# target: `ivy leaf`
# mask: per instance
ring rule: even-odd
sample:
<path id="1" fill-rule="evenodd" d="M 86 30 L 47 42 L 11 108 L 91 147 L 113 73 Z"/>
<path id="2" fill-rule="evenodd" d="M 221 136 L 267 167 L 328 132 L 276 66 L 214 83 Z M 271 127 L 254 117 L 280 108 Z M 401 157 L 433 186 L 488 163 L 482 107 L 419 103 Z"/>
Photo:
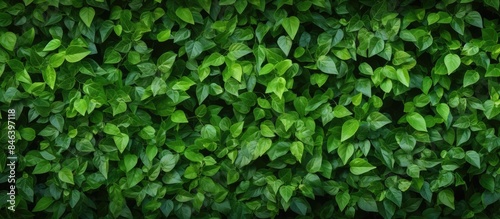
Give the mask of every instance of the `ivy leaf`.
<path id="1" fill-rule="evenodd" d="M 454 54 L 447 54 L 444 59 L 444 61 L 448 74 L 450 74 L 456 70 L 460 65 L 461 63 L 460 57 L 458 55 Z"/>
<path id="2" fill-rule="evenodd" d="M 335 63 L 332 58 L 323 55 L 323 56 L 318 57 L 317 61 L 316 63 L 318 68 L 323 72 L 329 74 L 338 74 L 338 71 Z"/>
<path id="3" fill-rule="evenodd" d="M 290 147 L 290 150 L 292 154 L 297 160 L 300 164 L 302 159 L 304 149 L 304 145 L 303 143 L 299 141 L 296 141 L 292 143 Z"/>
<path id="4" fill-rule="evenodd" d="M 354 158 L 349 164 L 351 173 L 352 173 L 355 175 L 360 175 L 368 172 L 376 168 L 376 167 L 372 165 L 367 161 L 365 159 L 359 158 Z"/>
<path id="5" fill-rule="evenodd" d="M 290 201 L 291 198 L 295 189 L 293 186 L 287 185 L 285 186 L 281 186 L 279 189 L 279 193 L 281 196 L 285 201 L 286 202 Z"/>
<path id="6" fill-rule="evenodd" d="M 408 113 L 406 117 L 407 122 L 416 130 L 420 131 L 427 132 L 426 122 L 425 120 L 419 113 L 415 112 L 410 112 L 412 113 Z"/>
<path id="7" fill-rule="evenodd" d="M 478 168 L 481 168 L 481 164 L 480 155 L 475 151 L 467 151 L 466 154 L 465 160 L 472 165 Z"/>
<path id="8" fill-rule="evenodd" d="M 120 153 L 123 153 L 128 144 L 130 139 L 128 135 L 124 133 L 120 133 L 117 135 L 113 136 L 113 139 Z"/>
<path id="9" fill-rule="evenodd" d="M 341 140 L 342 142 L 345 141 L 350 138 L 355 134 L 359 127 L 359 121 L 355 119 L 351 119 L 347 121 L 342 125 Z"/>
<path id="10" fill-rule="evenodd" d="M 39 200 L 33 209 L 32 212 L 39 212 L 44 210 L 48 208 L 54 201 L 52 197 L 43 196 L 40 200 Z"/>
<path id="11" fill-rule="evenodd" d="M 443 190 L 438 193 L 438 198 L 439 202 L 443 204 L 448 207 L 449 207 L 454 210 L 455 208 L 454 199 L 455 201 L 454 192 L 449 189 L 445 189 L 447 190 Z"/>
<path id="12" fill-rule="evenodd" d="M 373 131 L 377 130 L 381 128 L 386 125 L 391 123 L 391 120 L 389 119 L 384 115 L 378 112 L 372 112 L 368 117 L 366 121 L 370 124 L 370 129 Z"/>
<path id="13" fill-rule="evenodd" d="M 42 71 L 42 76 L 46 84 L 52 89 L 54 89 L 55 84 L 56 80 L 56 73 L 55 69 L 51 66 L 49 65 L 43 70 Z"/>
<path id="14" fill-rule="evenodd" d="M 44 47 L 43 51 L 46 52 L 52 51 L 60 47 L 61 43 L 62 42 L 58 39 L 52 39 L 48 44 Z"/>
<path id="15" fill-rule="evenodd" d="M 90 28 L 91 25 L 95 15 L 95 10 L 91 7 L 82 7 L 84 8 L 80 9 L 79 15 L 82 20 L 86 26 Z"/>
<path id="16" fill-rule="evenodd" d="M 14 33 L 10 32 L 5 32 L 7 33 L 2 33 L 0 36 L 0 44 L 6 49 L 10 51 L 13 51 L 15 47 L 17 41 L 17 37 Z"/>
<path id="17" fill-rule="evenodd" d="M 185 111 L 180 110 L 176 110 L 172 115 L 171 118 L 174 123 L 188 123 L 188 121 L 184 112 Z"/>
<path id="18" fill-rule="evenodd" d="M 58 176 L 61 181 L 67 183 L 74 185 L 74 183 L 73 174 L 71 170 L 65 167 L 64 167 L 58 172 Z"/>
<path id="19" fill-rule="evenodd" d="M 293 16 L 291 16 L 283 19 L 282 24 L 283 27 L 293 41 L 298 31 L 300 23 L 300 21 L 297 17 Z"/>
<path id="20" fill-rule="evenodd" d="M 189 8 L 186 8 L 180 7 L 176 9 L 175 14 L 183 21 L 187 23 L 195 25 L 194 24 L 194 19 L 192 13 Z"/>
<path id="21" fill-rule="evenodd" d="M 67 62 L 73 63 L 81 61 L 84 58 L 91 53 L 91 51 L 85 48 L 78 46 L 70 46 L 66 49 L 65 58 Z"/>

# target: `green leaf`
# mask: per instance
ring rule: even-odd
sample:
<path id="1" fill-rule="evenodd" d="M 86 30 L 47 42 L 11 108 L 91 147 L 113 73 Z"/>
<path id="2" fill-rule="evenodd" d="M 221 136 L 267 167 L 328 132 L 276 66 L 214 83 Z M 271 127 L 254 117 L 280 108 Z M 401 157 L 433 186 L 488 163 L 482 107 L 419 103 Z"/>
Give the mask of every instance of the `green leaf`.
<path id="1" fill-rule="evenodd" d="M 32 174 L 42 174 L 46 173 L 50 171 L 52 167 L 49 161 L 44 160 L 37 163 L 36 166 L 33 171 Z"/>
<path id="2" fill-rule="evenodd" d="M 409 124 L 416 130 L 420 131 L 427 132 L 426 122 L 424 118 L 419 113 L 415 112 L 411 112 L 406 115 L 406 119 Z"/>
<path id="3" fill-rule="evenodd" d="M 448 105 L 444 103 L 440 103 L 436 106 L 436 110 L 441 117 L 442 118 L 446 121 L 447 121 L 450 113 L 450 109 Z"/>
<path id="4" fill-rule="evenodd" d="M 172 67 L 177 56 L 178 55 L 170 51 L 163 54 L 158 58 L 157 62 L 157 66 L 158 70 L 165 74 L 165 73 L 169 73 Z"/>
<path id="5" fill-rule="evenodd" d="M 378 112 L 373 112 L 368 116 L 366 121 L 370 124 L 370 129 L 373 131 L 375 131 L 381 128 L 386 125 L 391 123 L 391 120 L 384 115 Z"/>
<path id="6" fill-rule="evenodd" d="M 289 202 L 292 196 L 295 189 L 295 187 L 293 186 L 288 185 L 286 186 L 281 186 L 279 189 L 279 193 L 281 196 L 285 201 L 285 202 Z"/>
<path id="7" fill-rule="evenodd" d="M 22 138 L 28 141 L 33 141 L 35 139 L 36 135 L 35 129 L 27 127 L 29 128 L 24 128 L 20 129 L 20 134 Z"/>
<path id="8" fill-rule="evenodd" d="M 82 20 L 86 26 L 90 28 L 91 25 L 95 15 L 95 10 L 93 8 L 89 7 L 82 7 L 84 8 L 80 9 L 79 15 Z"/>
<path id="9" fill-rule="evenodd" d="M 58 172 L 58 176 L 59 178 L 62 182 L 67 183 L 74 185 L 74 181 L 73 174 L 71 170 L 65 167 L 64 167 Z"/>
<path id="10" fill-rule="evenodd" d="M 439 202 L 443 204 L 448 207 L 452 208 L 454 211 L 455 207 L 454 201 L 455 199 L 454 194 L 452 190 L 448 189 L 444 190 L 443 190 L 438 193 L 438 198 Z"/>
<path id="11" fill-rule="evenodd" d="M 161 158 L 160 163 L 160 164 L 162 171 L 167 172 L 167 173 L 173 170 L 177 163 L 179 159 L 179 155 L 167 154 Z"/>
<path id="12" fill-rule="evenodd" d="M 410 85 L 410 77 L 408 71 L 405 69 L 397 69 L 397 77 L 400 82 L 407 87 L 411 86 Z"/>
<path id="13" fill-rule="evenodd" d="M 471 70 L 467 70 L 464 76 L 463 83 L 463 87 L 466 87 L 474 84 L 479 81 L 480 77 L 479 73 L 477 71 Z"/>
<path id="14" fill-rule="evenodd" d="M 189 8 L 186 8 L 180 7 L 176 9 L 175 14 L 183 21 L 190 24 L 194 24 L 194 19 L 192 13 Z"/>
<path id="15" fill-rule="evenodd" d="M 348 192 L 341 192 L 335 196 L 336 203 L 338 204 L 340 211 L 343 211 L 345 208 L 349 203 L 351 198 Z"/>
<path id="16" fill-rule="evenodd" d="M 416 138 L 411 135 L 406 134 L 408 133 L 401 132 L 396 134 L 396 140 L 399 145 L 404 152 L 410 153 L 412 152 L 416 145 Z"/>
<path id="17" fill-rule="evenodd" d="M 485 0 L 484 3 L 492 7 L 498 11 L 500 6 L 500 1 L 498 0 Z"/>
<path id="18" fill-rule="evenodd" d="M 61 45 L 61 41 L 58 39 L 52 39 L 48 44 L 44 47 L 43 51 L 46 52 L 52 51 L 60 47 Z"/>
<path id="19" fill-rule="evenodd" d="M 132 154 L 128 154 L 124 156 L 124 163 L 126 171 L 127 172 L 128 172 L 133 169 L 136 165 L 138 161 L 138 159 L 137 155 Z"/>
<path id="20" fill-rule="evenodd" d="M 381 39 L 377 37 L 374 37 L 370 39 L 368 46 L 368 57 L 371 57 L 378 54 L 379 53 L 384 50 L 384 41 Z"/>
<path id="21" fill-rule="evenodd" d="M 179 110 L 175 110 L 171 117 L 171 118 L 174 123 L 188 123 L 188 121 L 184 112 L 185 111 Z"/>
<path id="22" fill-rule="evenodd" d="M 198 57 L 203 51 L 203 45 L 198 41 L 190 41 L 186 42 L 186 53 L 188 54 L 188 58 L 191 59 Z"/>
<path id="23" fill-rule="evenodd" d="M 372 165 L 367 161 L 365 159 L 359 158 L 354 158 L 349 164 L 350 168 L 350 172 L 354 174 L 355 175 L 360 175 L 368 172 L 374 169 L 376 169 L 376 167 Z"/>
<path id="24" fill-rule="evenodd" d="M 115 125 L 111 123 L 106 123 L 106 124 L 103 129 L 104 133 L 111 135 L 119 135 L 121 132 L 119 128 Z"/>
<path id="25" fill-rule="evenodd" d="M 54 89 L 55 84 L 56 80 L 56 73 L 55 69 L 51 66 L 49 65 L 43 70 L 42 71 L 42 76 L 46 84 L 52 89 Z"/>
<path id="26" fill-rule="evenodd" d="M 299 141 L 296 141 L 292 143 L 290 147 L 290 150 L 292 154 L 297 160 L 300 164 L 302 159 L 304 149 L 304 145 L 303 143 Z"/>
<path id="27" fill-rule="evenodd" d="M 482 18 L 479 12 L 475 11 L 471 11 L 465 16 L 464 21 L 468 23 L 479 28 L 483 28 L 483 23 Z"/>
<path id="28" fill-rule="evenodd" d="M 285 78 L 281 77 L 277 77 L 268 83 L 265 93 L 273 93 L 277 95 L 281 100 L 282 97 L 284 92 L 287 91 Z"/>
<path id="29" fill-rule="evenodd" d="M 10 51 L 13 51 L 15 47 L 17 40 L 17 36 L 12 32 L 8 32 L 0 34 L 0 44 L 6 49 Z"/>
<path id="30" fill-rule="evenodd" d="M 232 125 L 231 124 L 230 130 L 232 137 L 235 138 L 239 136 L 242 133 L 244 122 L 245 121 L 241 121 L 236 123 Z"/>
<path id="31" fill-rule="evenodd" d="M 292 40 L 294 39 L 298 31 L 300 25 L 300 21 L 297 17 L 293 16 L 291 16 L 283 19 L 282 24 L 283 27 Z"/>
<path id="32" fill-rule="evenodd" d="M 350 143 L 349 144 L 345 144 L 345 143 L 340 145 L 337 152 L 342 161 L 344 165 L 347 164 L 348 160 L 351 158 L 354 153 L 354 145 Z"/>
<path id="33" fill-rule="evenodd" d="M 52 197 L 43 196 L 40 200 L 39 200 L 33 209 L 32 212 L 39 212 L 43 211 L 49 207 L 54 201 Z"/>
<path id="34" fill-rule="evenodd" d="M 361 63 L 358 67 L 358 69 L 362 74 L 370 76 L 374 73 L 372 68 L 368 63 L 365 62 Z"/>
<path id="35" fill-rule="evenodd" d="M 359 121 L 355 119 L 351 119 L 345 122 L 344 122 L 342 126 L 341 139 L 342 142 L 345 141 L 353 136 L 357 131 L 359 127 Z"/>
<path id="36" fill-rule="evenodd" d="M 461 60 L 459 56 L 455 54 L 450 54 L 452 53 L 445 55 L 444 61 L 448 74 L 448 75 L 455 71 L 460 65 L 461 64 Z"/>
<path id="37" fill-rule="evenodd" d="M 74 107 L 78 113 L 80 113 L 83 117 L 87 111 L 88 105 L 87 101 L 84 99 L 79 99 L 74 102 Z"/>
<path id="38" fill-rule="evenodd" d="M 170 39 L 171 34 L 171 30 L 169 29 L 161 31 L 160 31 L 157 36 L 157 40 L 160 42 L 164 42 Z"/>
<path id="39" fill-rule="evenodd" d="M 91 53 L 91 51 L 85 48 L 78 46 L 70 46 L 66 49 L 65 58 L 67 62 L 73 63 L 81 61 L 84 58 Z"/>
<path id="40" fill-rule="evenodd" d="M 480 155 L 475 151 L 470 150 L 472 151 L 467 151 L 466 154 L 465 160 L 470 164 L 473 166 L 478 167 L 476 168 L 481 168 L 481 164 Z"/>
<path id="41" fill-rule="evenodd" d="M 338 74 L 338 71 L 335 63 L 332 58 L 331 58 L 328 56 L 321 55 L 323 56 L 318 57 L 316 64 L 319 69 L 323 72 L 329 74 Z"/>
<path id="42" fill-rule="evenodd" d="M 282 36 L 278 38 L 278 45 L 282 51 L 283 51 L 286 56 L 288 56 L 291 49 L 293 43 L 291 38 L 287 36 Z"/>
<path id="43" fill-rule="evenodd" d="M 113 139 L 120 153 L 123 153 L 128 144 L 130 139 L 128 135 L 124 133 L 121 133 L 113 137 Z"/>

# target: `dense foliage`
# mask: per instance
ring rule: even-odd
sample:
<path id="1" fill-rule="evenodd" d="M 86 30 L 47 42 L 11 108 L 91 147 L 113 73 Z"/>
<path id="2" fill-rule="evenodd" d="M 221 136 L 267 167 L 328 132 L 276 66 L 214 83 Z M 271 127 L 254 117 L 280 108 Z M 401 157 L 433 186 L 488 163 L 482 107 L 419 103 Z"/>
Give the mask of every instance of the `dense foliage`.
<path id="1" fill-rule="evenodd" d="M 500 191 L 500 87 L 499 0 L 392 1 L 262 0 L 107 0 L 5 0 L 0 2 L 0 77 L 1 143 L 8 145 L 8 109 L 16 110 L 16 212 L 9 211 L 7 189 L 0 193 L 2 215 L 19 218 L 136 218 L 270 218 L 274 217 L 331 218 L 360 218 L 371 216 L 386 218 L 498 218 Z M 0 153 L 0 183 L 7 184 L 9 170 L 7 153 Z"/>

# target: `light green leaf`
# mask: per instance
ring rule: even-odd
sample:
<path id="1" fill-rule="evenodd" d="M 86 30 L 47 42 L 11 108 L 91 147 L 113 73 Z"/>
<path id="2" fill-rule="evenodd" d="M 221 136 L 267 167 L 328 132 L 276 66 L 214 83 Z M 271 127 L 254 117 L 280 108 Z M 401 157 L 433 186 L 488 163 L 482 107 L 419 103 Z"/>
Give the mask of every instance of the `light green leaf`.
<path id="1" fill-rule="evenodd" d="M 440 103 L 436 106 L 436 110 L 441 117 L 442 118 L 446 121 L 448 120 L 448 117 L 450 113 L 450 109 L 448 105 L 444 103 Z"/>
<path id="2" fill-rule="evenodd" d="M 54 89 L 55 84 L 56 80 L 56 73 L 55 69 L 51 66 L 49 65 L 43 70 L 42 71 L 42 76 L 46 84 L 52 89 Z"/>
<path id="3" fill-rule="evenodd" d="M 293 16 L 285 18 L 284 17 L 282 24 L 283 27 L 290 37 L 293 40 L 297 33 L 300 25 L 300 21 L 297 17 Z"/>
<path id="4" fill-rule="evenodd" d="M 354 174 L 355 175 L 360 175 L 368 172 L 376 168 L 376 167 L 372 165 L 367 161 L 365 159 L 359 158 L 354 158 L 349 164 L 350 168 L 350 172 Z"/>
<path id="5" fill-rule="evenodd" d="M 58 172 L 58 176 L 61 181 L 67 183 L 74 185 L 74 180 L 72 171 L 66 167 L 64 167 Z"/>
<path id="6" fill-rule="evenodd" d="M 397 77 L 400 82 L 407 87 L 409 87 L 410 83 L 410 77 L 408 71 L 409 70 L 403 69 L 397 69 Z"/>
<path id="7" fill-rule="evenodd" d="M 415 112 L 410 112 L 412 113 L 408 113 L 406 117 L 407 122 L 415 129 L 419 131 L 427 132 L 426 122 L 425 120 L 419 113 Z"/>
<path id="8" fill-rule="evenodd" d="M 78 46 L 70 46 L 66 49 L 65 58 L 67 62 L 74 63 L 80 61 L 84 58 L 91 53 L 91 51 L 85 48 Z"/>
<path id="9" fill-rule="evenodd" d="M 124 164 L 126 171 L 127 172 L 128 172 L 133 169 L 136 165 L 138 161 L 138 159 L 137 155 L 132 154 L 128 154 L 124 156 Z"/>
<path id="10" fill-rule="evenodd" d="M 296 187 L 288 185 L 286 186 L 281 186 L 279 190 L 279 193 L 281 196 L 285 201 L 286 202 L 288 202 L 291 198 Z"/>
<path id="11" fill-rule="evenodd" d="M 82 7 L 84 8 L 80 9 L 79 15 L 80 17 L 87 27 L 90 27 L 92 23 L 92 21 L 95 15 L 95 10 L 93 8 L 89 7 Z"/>
<path id="12" fill-rule="evenodd" d="M 452 53 L 445 55 L 444 61 L 448 74 L 448 75 L 455 71 L 460 65 L 461 64 L 461 60 L 459 56 L 456 54 L 450 54 Z"/>
<path id="13" fill-rule="evenodd" d="M 129 137 L 128 135 L 124 133 L 121 133 L 113 137 L 113 139 L 120 153 L 123 153 L 129 142 Z"/>
<path id="14" fill-rule="evenodd" d="M 351 158 L 354 153 L 354 145 L 350 143 L 348 144 L 343 143 L 345 144 L 341 144 L 338 149 L 337 152 L 343 163 L 345 165 L 350 158 Z"/>
<path id="15" fill-rule="evenodd" d="M 242 132 L 244 124 L 244 121 L 241 121 L 236 123 L 232 125 L 231 124 L 230 131 L 230 132 L 233 138 L 235 138 L 239 136 Z"/>
<path id="16" fill-rule="evenodd" d="M 194 24 L 194 19 L 192 13 L 189 8 L 186 8 L 180 7 L 176 9 L 175 14 L 183 21 L 190 24 Z"/>
<path id="17" fill-rule="evenodd" d="M 480 77 L 479 73 L 477 71 L 473 70 L 467 70 L 464 76 L 463 83 L 463 87 L 466 87 L 471 85 L 474 84 L 479 81 Z"/>
<path id="18" fill-rule="evenodd" d="M 438 193 L 438 198 L 439 202 L 443 204 L 448 207 L 452 208 L 453 210 L 455 209 L 454 198 L 454 194 L 452 190 L 448 189 L 444 190 L 443 190 Z"/>
<path id="19" fill-rule="evenodd" d="M 292 154 L 297 160 L 300 164 L 303 155 L 304 147 L 303 143 L 299 141 L 296 141 L 292 143 L 290 147 L 290 150 Z"/>
<path id="20" fill-rule="evenodd" d="M 58 39 L 52 39 L 48 44 L 44 47 L 43 51 L 46 52 L 52 51 L 60 47 L 61 43 L 62 42 Z"/>
<path id="21" fill-rule="evenodd" d="M 13 51 L 15 47 L 17 40 L 17 36 L 12 32 L 5 32 L 7 33 L 0 34 L 0 44 L 6 49 L 10 51 Z"/>
<path id="22" fill-rule="evenodd" d="M 347 121 L 342 125 L 341 140 L 342 142 L 350 138 L 355 134 L 359 127 L 359 121 L 355 119 L 351 119 Z"/>
<path id="23" fill-rule="evenodd" d="M 171 118 L 173 122 L 178 123 L 188 123 L 188 121 L 184 112 L 185 111 L 180 110 L 176 110 L 172 115 Z"/>
<path id="24" fill-rule="evenodd" d="M 384 115 L 379 112 L 375 112 L 377 111 L 373 112 L 368 116 L 366 121 L 370 124 L 370 129 L 373 131 L 377 130 L 386 125 L 391 123 L 391 120 Z"/>
<path id="25" fill-rule="evenodd" d="M 81 114 L 83 116 L 84 116 L 87 110 L 88 106 L 88 104 L 86 100 L 84 99 L 79 99 L 74 102 L 74 106 L 75 110 Z"/>
<path id="26" fill-rule="evenodd" d="M 171 30 L 169 29 L 165 30 L 164 30 L 158 33 L 157 38 L 158 41 L 160 42 L 164 42 L 168 40 L 169 39 L 170 39 L 171 34 Z"/>
<path id="27" fill-rule="evenodd" d="M 282 77 L 277 77 L 268 83 L 265 93 L 274 93 L 281 99 L 284 92 L 287 91 L 286 84 L 286 80 Z"/>

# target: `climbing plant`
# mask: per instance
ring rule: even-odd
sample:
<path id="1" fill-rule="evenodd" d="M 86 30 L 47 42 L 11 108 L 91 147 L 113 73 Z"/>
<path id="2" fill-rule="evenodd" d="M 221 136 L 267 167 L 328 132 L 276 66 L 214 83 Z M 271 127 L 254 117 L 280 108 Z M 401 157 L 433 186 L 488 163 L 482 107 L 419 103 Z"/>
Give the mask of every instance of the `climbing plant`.
<path id="1" fill-rule="evenodd" d="M 0 195 L 2 214 L 12 218 L 253 218 L 492 218 L 499 217 L 500 179 L 500 87 L 499 0 L 445 0 L 441 1 L 385 0 L 336 1 L 322 0 L 130 0 L 53 0 L 0 0 L 0 137 L 5 153 L 0 153 L 0 183 L 16 187 L 3 188 Z M 11 190 L 15 192 L 15 204 L 9 204 Z M 13 170 L 15 183 L 10 181 Z M 15 166 L 10 157 L 15 154 Z"/>

